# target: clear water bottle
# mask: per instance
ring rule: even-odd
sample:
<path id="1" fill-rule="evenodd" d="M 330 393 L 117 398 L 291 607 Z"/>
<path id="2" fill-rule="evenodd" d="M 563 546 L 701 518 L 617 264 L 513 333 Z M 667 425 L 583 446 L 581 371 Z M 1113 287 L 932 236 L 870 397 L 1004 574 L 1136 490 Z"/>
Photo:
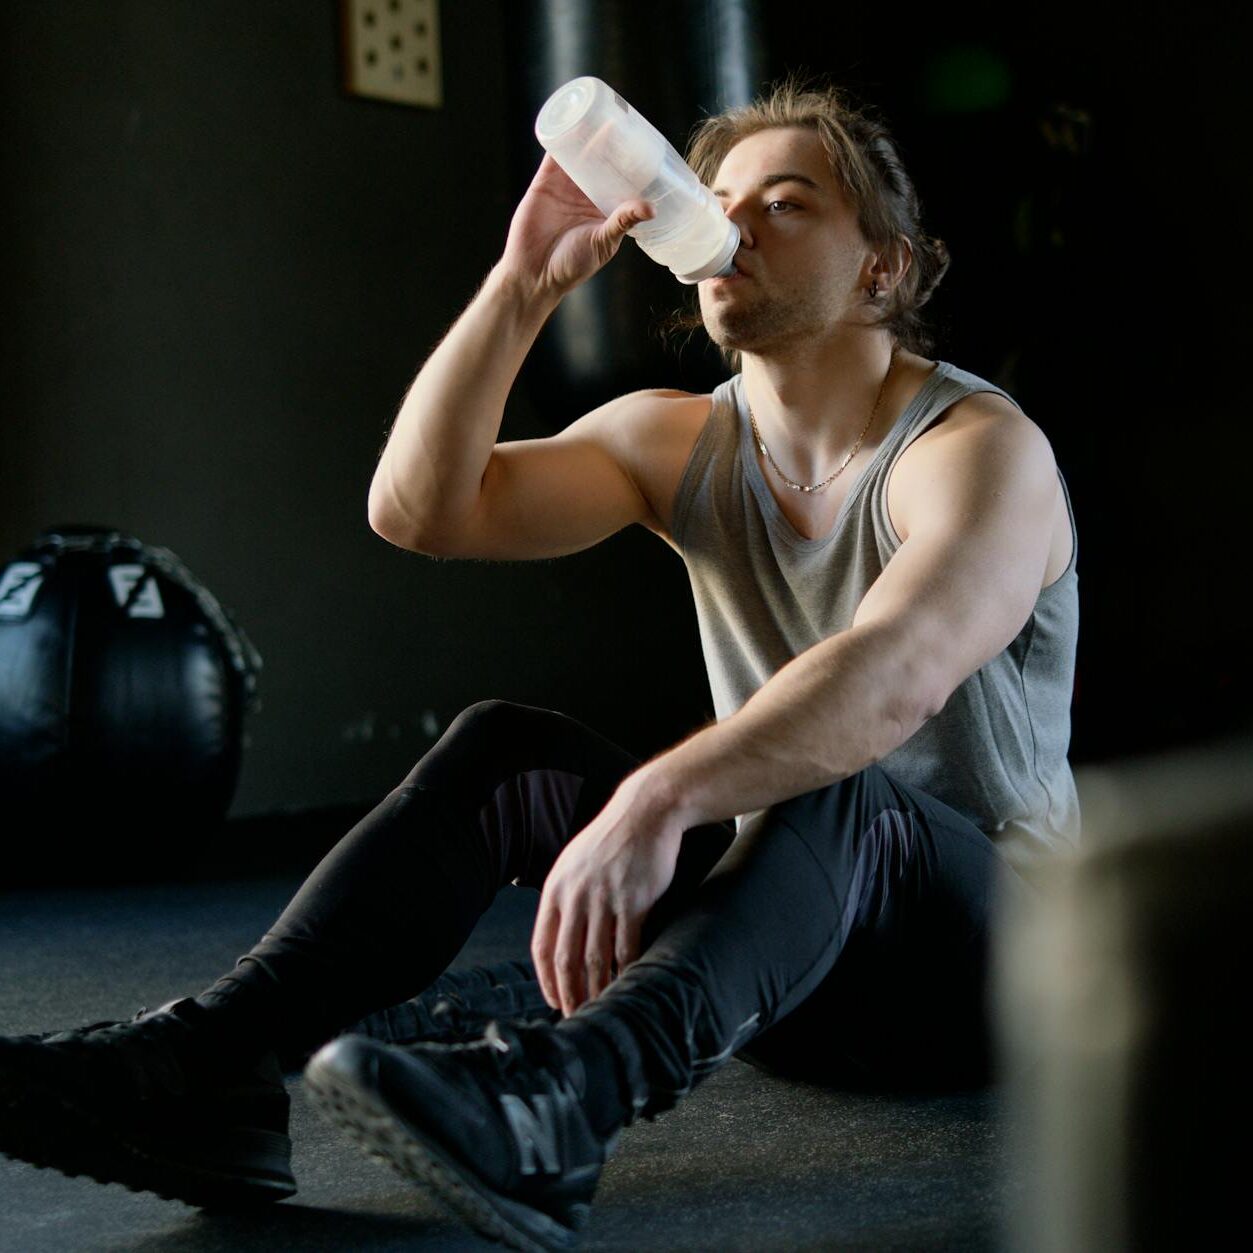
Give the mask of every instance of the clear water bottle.
<path id="1" fill-rule="evenodd" d="M 713 193 L 703 185 L 666 138 L 601 79 L 589 75 L 571 80 L 552 94 L 538 114 L 535 126 L 536 139 L 606 217 L 625 201 L 638 197 L 653 204 L 655 217 L 635 225 L 627 232 L 651 259 L 667 267 L 686 285 L 734 272 L 733 259 L 740 243 L 739 229 L 726 216 Z"/>

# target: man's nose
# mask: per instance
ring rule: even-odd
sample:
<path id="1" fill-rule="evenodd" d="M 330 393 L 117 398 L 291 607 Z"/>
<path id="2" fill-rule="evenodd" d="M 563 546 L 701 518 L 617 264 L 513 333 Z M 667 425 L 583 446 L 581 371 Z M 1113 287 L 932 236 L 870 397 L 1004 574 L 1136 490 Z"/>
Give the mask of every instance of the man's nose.
<path id="1" fill-rule="evenodd" d="M 753 244 L 751 225 L 748 214 L 743 206 L 728 202 L 724 210 L 725 214 L 737 227 L 740 233 L 741 241 L 740 248 L 751 248 Z"/>

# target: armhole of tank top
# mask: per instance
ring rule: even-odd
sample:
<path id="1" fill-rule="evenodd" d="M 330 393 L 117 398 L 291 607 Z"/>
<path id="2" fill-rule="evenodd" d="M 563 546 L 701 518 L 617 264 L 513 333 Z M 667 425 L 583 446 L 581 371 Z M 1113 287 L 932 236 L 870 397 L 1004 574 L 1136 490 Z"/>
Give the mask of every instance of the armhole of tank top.
<path id="1" fill-rule="evenodd" d="M 719 403 L 716 389 L 711 399 L 709 412 L 693 445 L 676 489 L 671 514 L 671 536 L 681 552 L 686 547 L 684 539 L 692 500 L 699 476 L 710 460 L 710 444 L 714 437 L 715 419 L 719 412 Z"/>
<path id="2" fill-rule="evenodd" d="M 961 393 L 930 414 L 926 419 L 916 424 L 902 444 L 893 454 L 880 479 L 877 489 L 876 511 L 884 533 L 890 543 L 893 556 L 903 543 L 891 521 L 888 505 L 888 487 L 891 476 L 899 459 L 915 440 L 937 423 L 954 405 L 972 395 L 987 391 L 1002 396 L 1022 412 L 1021 407 L 1014 398 L 1000 388 L 990 385 L 979 387 L 968 387 L 964 385 Z"/>
<path id="3" fill-rule="evenodd" d="M 1072 552 L 1066 568 L 1044 591 L 1048 591 L 1055 587 L 1075 571 L 1077 565 L 1078 545 L 1078 530 L 1073 505 L 1065 478 L 1059 466 L 1056 471 L 1061 485 L 1069 521 L 1072 544 Z"/>
<path id="4" fill-rule="evenodd" d="M 960 396 L 916 424 L 893 454 L 884 469 L 876 485 L 876 499 L 875 508 L 884 534 L 887 538 L 893 555 L 901 546 L 903 542 L 891 520 L 888 505 L 888 487 L 893 472 L 899 459 L 918 437 L 936 423 L 953 404 L 964 398 Z"/>

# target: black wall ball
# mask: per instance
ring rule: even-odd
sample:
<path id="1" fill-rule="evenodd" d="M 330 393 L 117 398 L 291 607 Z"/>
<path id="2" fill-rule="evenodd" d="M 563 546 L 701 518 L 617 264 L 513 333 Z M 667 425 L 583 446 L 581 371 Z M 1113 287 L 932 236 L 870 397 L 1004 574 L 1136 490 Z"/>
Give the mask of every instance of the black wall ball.
<path id="1" fill-rule="evenodd" d="M 165 869 L 189 863 L 201 841 L 220 828 L 235 793 L 241 764 L 244 715 L 257 707 L 261 657 L 231 615 L 173 553 L 106 526 L 73 525 L 48 528 L 0 571 L 0 810 L 6 817 L 0 865 L 0 885 L 7 865 L 68 880 Z"/>

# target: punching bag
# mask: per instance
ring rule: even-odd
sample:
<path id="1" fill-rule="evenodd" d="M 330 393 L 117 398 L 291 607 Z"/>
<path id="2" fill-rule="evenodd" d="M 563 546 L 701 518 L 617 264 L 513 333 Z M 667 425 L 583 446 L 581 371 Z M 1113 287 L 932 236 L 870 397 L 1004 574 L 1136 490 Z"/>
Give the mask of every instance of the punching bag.
<path id="1" fill-rule="evenodd" d="M 0 572 L 0 804 L 6 817 L 2 867 L 20 866 L 40 879 L 139 875 L 187 866 L 204 838 L 221 825 L 238 785 L 244 714 L 256 706 L 260 656 L 226 610 L 172 553 L 105 526 L 60 526 L 45 531 Z"/>

